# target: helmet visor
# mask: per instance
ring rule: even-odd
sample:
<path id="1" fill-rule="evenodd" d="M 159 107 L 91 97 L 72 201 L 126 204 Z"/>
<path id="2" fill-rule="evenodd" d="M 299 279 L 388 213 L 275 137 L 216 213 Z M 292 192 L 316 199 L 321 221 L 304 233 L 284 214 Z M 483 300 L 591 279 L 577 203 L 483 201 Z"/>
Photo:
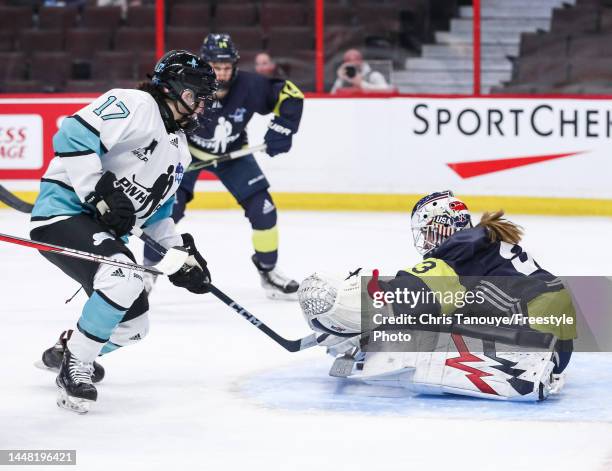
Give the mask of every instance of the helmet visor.
<path id="1" fill-rule="evenodd" d="M 196 101 L 204 101 L 211 98 L 217 89 L 217 82 L 213 77 L 196 70 L 186 69 L 182 71 L 182 79 L 183 85 L 193 91 Z"/>

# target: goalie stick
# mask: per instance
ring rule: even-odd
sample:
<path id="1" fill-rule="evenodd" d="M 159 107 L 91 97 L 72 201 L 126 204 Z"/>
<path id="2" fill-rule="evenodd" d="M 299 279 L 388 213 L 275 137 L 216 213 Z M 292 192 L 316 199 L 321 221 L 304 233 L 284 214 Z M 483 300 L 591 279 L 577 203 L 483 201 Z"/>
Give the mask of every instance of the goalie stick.
<path id="1" fill-rule="evenodd" d="M 21 199 L 9 191 L 4 186 L 0 185 L 0 201 L 12 208 L 18 211 L 25 213 L 32 213 L 33 205 Z"/>
<path id="2" fill-rule="evenodd" d="M 190 151 L 192 156 L 200 160 L 200 162 L 192 162 L 187 169 L 188 172 L 202 169 L 208 167 L 217 167 L 218 164 L 249 155 L 255 152 L 265 151 L 267 147 L 266 144 L 262 144 L 256 146 L 245 148 L 222 154 L 217 155 L 208 153 L 190 146 Z"/>
<path id="3" fill-rule="evenodd" d="M 252 314 L 224 293 L 211 283 L 210 286 L 210 292 L 216 297 L 245 319 L 264 333 L 278 344 L 290 352 L 297 352 L 315 346 L 329 336 L 326 334 L 318 335 L 312 334 L 303 338 L 295 340 L 290 340 L 281 336 Z M 168 252 L 163 246 L 146 234 L 140 228 L 136 227 L 132 229 L 132 234 L 137 236 L 146 244 L 160 255 L 164 256 Z"/>

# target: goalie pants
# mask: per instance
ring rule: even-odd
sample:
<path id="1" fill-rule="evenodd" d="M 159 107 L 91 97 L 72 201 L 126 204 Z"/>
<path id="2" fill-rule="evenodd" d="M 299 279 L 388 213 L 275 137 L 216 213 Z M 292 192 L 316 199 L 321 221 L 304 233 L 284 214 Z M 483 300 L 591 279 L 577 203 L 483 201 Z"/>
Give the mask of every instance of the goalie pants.
<path id="1" fill-rule="evenodd" d="M 85 304 L 76 327 L 87 337 L 101 344 L 101 355 L 141 340 L 148 332 L 148 301 L 141 274 L 136 271 L 109 265 L 82 260 L 48 252 L 40 252 L 44 257 L 81 285 L 89 298 Z M 31 239 L 110 257 L 129 262 L 135 262 L 134 257 L 123 241 L 108 233 L 106 228 L 90 216 L 82 214 L 54 223 L 33 229 L 31 233 Z"/>
<path id="2" fill-rule="evenodd" d="M 253 246 L 259 263 L 266 268 L 273 268 L 276 264 L 278 256 L 278 245 L 277 212 L 272 197 L 268 191 L 270 185 L 252 154 L 242 158 L 220 164 L 217 168 L 211 168 L 207 169 L 218 177 L 223 184 L 242 207 L 251 225 L 253 231 L 252 238 Z M 200 172 L 186 172 L 176 195 L 176 200 L 173 210 L 173 218 L 176 223 L 184 217 L 185 207 L 194 198 L 194 188 Z M 161 258 L 153 251 L 145 246 L 145 258 L 149 261 L 156 263 Z"/>

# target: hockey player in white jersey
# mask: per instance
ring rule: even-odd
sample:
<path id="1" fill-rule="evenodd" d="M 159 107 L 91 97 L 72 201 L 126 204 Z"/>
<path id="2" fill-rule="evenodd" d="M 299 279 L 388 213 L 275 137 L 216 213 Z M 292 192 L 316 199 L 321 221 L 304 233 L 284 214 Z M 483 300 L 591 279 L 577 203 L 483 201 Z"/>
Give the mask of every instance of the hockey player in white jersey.
<path id="1" fill-rule="evenodd" d="M 135 225 L 167 248 L 182 247 L 190 254 L 181 269 L 168 277 L 172 283 L 195 293 L 207 293 L 210 276 L 204 259 L 197 249 L 190 234 L 177 234 L 171 215 L 175 193 L 191 160 L 185 135 L 198 126 L 197 116 L 216 89 L 217 84 L 213 70 L 195 54 L 174 50 L 164 55 L 156 65 L 150 82 L 142 83 L 138 89 L 112 89 L 63 121 L 53 140 L 55 155 L 41 181 L 40 192 L 32 211 L 31 235 L 33 239 L 128 261 L 136 261 L 126 244 L 129 233 Z M 45 251 L 42 255 L 83 286 L 88 297 L 74 329 L 62 333 L 57 344 L 43 353 L 42 365 L 59 371 L 56 381 L 59 389 L 58 405 L 80 413 L 87 412 L 91 403 L 97 399 L 97 391 L 91 380 L 100 381 L 104 375 L 102 367 L 95 361 L 96 357 L 141 340 L 148 332 L 148 302 L 141 275 L 135 271 L 62 257 Z"/>
<path id="2" fill-rule="evenodd" d="M 428 194 L 416 204 L 412 214 L 412 226 L 416 248 L 424 257 L 423 261 L 383 281 L 379 279 L 378 270 L 355 270 L 345 279 L 316 273 L 304 280 L 297 294 L 305 317 L 313 330 L 322 334 L 319 340 L 336 359 L 329 375 L 357 379 L 370 383 L 405 387 L 419 393 L 438 394 L 455 394 L 500 400 L 525 401 L 542 400 L 560 389 L 576 336 L 575 313 L 570 294 L 559 279 L 539 266 L 518 244 L 522 235 L 522 229 L 503 218 L 503 211 L 484 214 L 479 224 L 473 228 L 468 207 L 449 191 Z M 497 324 L 464 324 L 456 322 L 470 312 L 478 314 L 477 319 L 490 320 L 495 317 L 507 320 L 518 314 L 529 319 L 529 323 Z M 556 326 L 532 324 L 532 320 L 551 313 L 566 314 L 568 322 Z M 421 300 L 411 305 L 393 303 L 393 292 L 414 293 Z M 378 348 L 364 348 L 384 330 L 393 334 L 391 342 L 378 344 Z M 466 293 L 479 301 L 468 307 L 452 300 L 466 299 Z M 408 312 L 412 320 L 406 327 L 400 326 Z M 361 289 L 361 276 L 366 277 L 367 288 Z M 370 322 L 375 312 L 380 324 Z M 390 298 L 390 303 L 380 302 Z"/>

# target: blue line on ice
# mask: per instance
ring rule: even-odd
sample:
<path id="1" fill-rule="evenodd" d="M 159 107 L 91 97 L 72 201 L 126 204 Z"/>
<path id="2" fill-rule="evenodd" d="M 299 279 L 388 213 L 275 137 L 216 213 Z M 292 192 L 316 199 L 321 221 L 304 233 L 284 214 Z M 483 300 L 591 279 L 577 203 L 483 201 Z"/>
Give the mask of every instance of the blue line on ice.
<path id="1" fill-rule="evenodd" d="M 241 393 L 263 406 L 294 411 L 313 411 L 361 413 L 371 415 L 393 415 L 409 417 L 488 419 L 577 422 L 582 421 L 612 422 L 612 353 L 575 353 L 568 368 L 567 383 L 561 394 L 540 403 L 513 403 L 498 401 L 446 396 L 420 396 L 403 389 L 368 385 L 357 382 L 329 377 L 327 373 L 331 364 L 331 358 L 308 364 L 299 363 L 294 366 L 264 372 L 246 379 L 240 386 Z"/>

